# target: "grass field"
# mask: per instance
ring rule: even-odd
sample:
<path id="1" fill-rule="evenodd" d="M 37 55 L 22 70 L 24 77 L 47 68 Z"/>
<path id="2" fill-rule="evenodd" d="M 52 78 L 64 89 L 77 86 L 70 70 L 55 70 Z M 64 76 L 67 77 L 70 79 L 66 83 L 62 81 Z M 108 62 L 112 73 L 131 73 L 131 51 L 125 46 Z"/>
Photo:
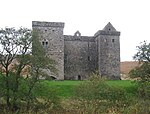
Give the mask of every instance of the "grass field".
<path id="1" fill-rule="evenodd" d="M 68 98 L 73 97 L 74 93 L 74 88 L 78 86 L 80 84 L 84 82 L 85 81 L 70 81 L 64 80 L 66 81 L 45 81 L 43 82 L 51 88 L 57 91 L 59 97 L 64 98 Z M 113 80 L 109 81 L 106 81 L 106 83 L 110 86 L 112 86 L 124 89 L 128 92 L 131 93 L 135 92 L 132 90 L 136 87 L 135 83 L 132 82 L 134 81 L 126 80 Z"/>

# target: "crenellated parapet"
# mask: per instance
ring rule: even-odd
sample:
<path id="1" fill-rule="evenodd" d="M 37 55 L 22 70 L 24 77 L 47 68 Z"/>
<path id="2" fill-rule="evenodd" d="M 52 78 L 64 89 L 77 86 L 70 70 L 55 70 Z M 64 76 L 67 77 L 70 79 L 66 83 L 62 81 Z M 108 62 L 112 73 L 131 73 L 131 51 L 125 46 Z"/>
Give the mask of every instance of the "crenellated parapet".
<path id="1" fill-rule="evenodd" d="M 57 27 L 64 28 L 64 23 L 60 22 L 48 22 L 36 21 L 32 21 L 32 27 Z"/>

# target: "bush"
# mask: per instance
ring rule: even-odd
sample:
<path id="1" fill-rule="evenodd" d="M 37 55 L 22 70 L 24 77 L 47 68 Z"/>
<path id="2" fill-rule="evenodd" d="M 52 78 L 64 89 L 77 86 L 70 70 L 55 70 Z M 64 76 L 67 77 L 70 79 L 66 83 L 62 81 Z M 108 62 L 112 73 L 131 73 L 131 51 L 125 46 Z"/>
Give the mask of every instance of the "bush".
<path id="1" fill-rule="evenodd" d="M 75 91 L 76 99 L 80 100 L 80 105 L 85 106 L 89 106 L 94 108 L 90 110 L 96 110 L 100 113 L 103 113 L 99 111 L 102 110 L 104 114 L 105 113 L 109 110 L 120 111 L 120 112 L 125 110 L 123 109 L 129 106 L 131 101 L 131 97 L 129 93 L 128 95 L 124 89 L 116 88 L 118 87 L 109 86 L 104 79 L 99 78 L 99 76 L 95 76 L 93 77 L 79 85 L 76 89 Z M 87 109 L 89 110 L 90 109 L 86 108 Z"/>
<path id="2" fill-rule="evenodd" d="M 52 89 L 48 86 L 48 84 L 42 82 L 44 81 L 39 81 L 36 83 L 34 83 L 34 85 L 32 89 L 31 88 L 31 84 L 29 82 L 30 79 L 26 79 L 22 77 L 22 78 L 19 79 L 19 87 L 17 93 L 14 94 L 13 91 L 13 82 L 14 78 L 13 75 L 11 75 L 9 76 L 10 84 L 10 98 L 11 98 L 10 102 L 12 105 L 13 101 L 13 98 L 15 94 L 17 97 L 17 103 L 16 107 L 17 111 L 16 109 L 15 111 L 13 106 L 11 111 L 10 108 L 8 111 L 7 109 L 5 96 L 6 92 L 5 81 L 4 81 L 6 77 L 2 76 L 2 73 L 0 76 L 0 107 L 1 105 L 0 111 L 4 113 L 9 111 L 11 112 L 13 109 L 14 112 L 18 112 L 22 113 L 27 112 L 32 110 L 33 111 L 38 112 L 44 110 L 44 112 L 48 112 L 56 109 L 61 108 L 60 101 L 56 90 Z M 31 91 L 29 90 L 31 89 Z"/>

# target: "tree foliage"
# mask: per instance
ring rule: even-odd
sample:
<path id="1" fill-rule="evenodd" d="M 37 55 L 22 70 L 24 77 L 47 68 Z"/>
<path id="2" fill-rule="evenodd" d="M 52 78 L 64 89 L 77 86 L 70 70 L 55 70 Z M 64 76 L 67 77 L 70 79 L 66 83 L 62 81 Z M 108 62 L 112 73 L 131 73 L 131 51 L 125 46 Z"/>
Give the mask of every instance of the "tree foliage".
<path id="1" fill-rule="evenodd" d="M 31 50 L 31 30 L 30 30 L 26 28 L 21 28 L 17 30 L 13 28 L 6 28 L 0 30 L 0 44 L 1 48 L 0 52 L 1 58 L 0 56 L 1 69 L 4 69 L 4 72 L 2 73 L 5 77 L 5 86 L 7 91 L 6 92 L 6 96 L 7 106 L 10 107 L 10 99 L 14 99 L 13 100 L 13 104 L 14 106 L 16 105 L 17 97 L 17 93 L 19 85 L 19 80 L 22 69 L 29 63 L 29 59 L 27 58 L 30 51 L 28 50 Z M 12 74 L 14 74 L 13 77 L 14 75 L 13 85 L 14 85 L 12 89 L 11 88 L 11 84 L 10 86 L 11 81 L 10 79 Z M 13 97 L 11 98 L 10 95 L 11 91 L 13 93 Z M 14 68 L 11 68 L 11 65 L 14 65 Z M 16 63 L 13 61 L 17 61 Z"/>
<path id="2" fill-rule="evenodd" d="M 129 72 L 130 77 L 132 78 L 136 78 L 138 79 L 134 82 L 137 82 L 138 86 L 138 90 L 137 92 L 138 96 L 141 101 L 144 100 L 144 101 L 149 99 L 150 97 L 150 43 L 148 43 L 145 41 L 139 46 L 137 46 L 137 48 L 138 52 L 134 55 L 134 59 L 139 61 L 140 65 Z M 143 106 L 143 107 L 147 107 L 147 110 L 150 106 L 150 104 L 148 104 L 144 103 Z M 148 111 L 147 113 L 149 113 Z"/>
<path id="3" fill-rule="evenodd" d="M 141 61 L 146 62 L 150 62 L 150 43 L 148 43 L 145 41 L 143 42 L 142 42 L 140 46 L 137 46 L 137 53 L 135 54 L 133 58 L 136 60 L 137 60 L 141 62 Z"/>
<path id="4" fill-rule="evenodd" d="M 38 39 L 38 33 L 29 29 L 25 28 L 21 28 L 17 29 L 13 28 L 6 28 L 0 30 L 0 47 L 1 45 L 0 52 L 0 66 L 0 86 L 1 84 L 0 91 L 0 98 L 6 101 L 7 107 L 9 109 L 18 110 L 23 101 L 26 105 L 28 111 L 31 106 L 32 108 L 32 104 L 36 104 L 38 100 L 39 95 L 36 94 L 39 93 L 37 94 L 41 93 L 37 91 L 41 91 L 38 85 L 42 86 L 40 83 L 40 78 L 41 78 L 45 75 L 43 69 L 50 69 L 51 71 L 55 71 L 55 61 L 44 55 L 46 55 L 46 54 Z M 24 68 L 28 69 L 28 74 L 25 75 L 27 76 L 23 76 L 22 73 Z M 48 88 L 47 91 L 51 91 Z M 52 96 L 49 93 L 48 96 Z M 46 98 L 50 98 L 52 97 L 48 97 Z M 42 98 L 41 95 L 40 98 Z M 45 100 L 44 96 L 43 97 Z"/>
<path id="5" fill-rule="evenodd" d="M 130 77 L 132 78 L 136 78 L 143 81 L 150 81 L 150 63 L 149 62 L 145 62 L 143 63 L 139 66 L 133 69 L 129 72 Z"/>
<path id="6" fill-rule="evenodd" d="M 145 41 L 139 46 L 137 46 L 137 50 L 138 50 L 136 54 L 135 54 L 133 58 L 134 58 L 134 59 L 139 61 L 140 65 L 129 72 L 130 77 L 133 78 L 138 78 L 143 81 L 149 81 L 150 79 L 150 43 L 148 43 Z"/>

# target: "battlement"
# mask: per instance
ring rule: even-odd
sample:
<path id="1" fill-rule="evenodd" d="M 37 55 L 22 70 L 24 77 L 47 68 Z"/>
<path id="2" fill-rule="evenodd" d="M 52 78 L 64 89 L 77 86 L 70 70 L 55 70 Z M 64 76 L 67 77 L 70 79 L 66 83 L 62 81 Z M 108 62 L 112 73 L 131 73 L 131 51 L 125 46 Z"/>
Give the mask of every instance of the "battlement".
<path id="1" fill-rule="evenodd" d="M 64 23 L 60 22 L 46 22 L 36 21 L 32 21 L 32 27 L 57 27 L 64 28 Z"/>

